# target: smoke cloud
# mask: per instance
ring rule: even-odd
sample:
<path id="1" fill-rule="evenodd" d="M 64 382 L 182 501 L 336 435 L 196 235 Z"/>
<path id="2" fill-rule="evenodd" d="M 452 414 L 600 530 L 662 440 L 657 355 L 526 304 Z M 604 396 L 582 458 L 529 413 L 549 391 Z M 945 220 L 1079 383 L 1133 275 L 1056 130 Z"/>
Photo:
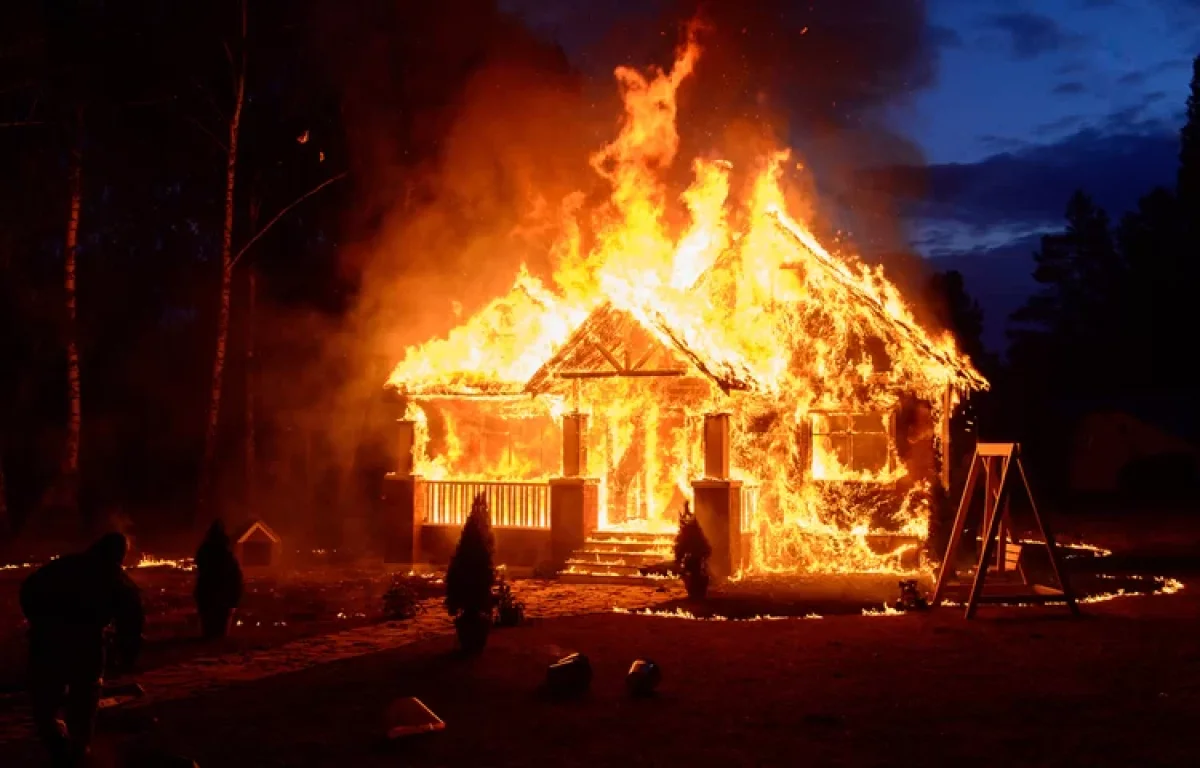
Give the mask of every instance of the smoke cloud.
<path id="1" fill-rule="evenodd" d="M 781 0 L 651 0 L 635 10 L 615 0 L 559 4 L 543 0 L 449 0 L 431 5 L 372 0 L 347 6 L 328 0 L 317 15 L 317 31 L 341 94 L 357 202 L 347 227 L 346 268 L 360 280 L 354 336 L 375 362 L 372 375 L 400 358 L 404 346 L 447 331 L 458 319 L 507 288 L 520 262 L 544 274 L 560 205 L 576 189 L 597 200 L 606 192 L 587 164 L 588 154 L 613 137 L 621 111 L 611 70 L 618 65 L 668 67 L 687 21 L 700 19 L 703 53 L 695 73 L 679 91 L 681 147 L 674 170 L 682 190 L 692 157 L 715 152 L 747 169 L 769 149 L 792 145 L 821 187 L 794 189 L 800 210 L 831 224 L 824 235 L 847 228 L 863 250 L 899 250 L 905 241 L 888 201 L 853 186 L 861 166 L 922 163 L 915 145 L 885 127 L 882 113 L 933 81 L 937 59 L 922 0 L 864 0 L 852 4 L 817 0 L 803 6 Z"/>

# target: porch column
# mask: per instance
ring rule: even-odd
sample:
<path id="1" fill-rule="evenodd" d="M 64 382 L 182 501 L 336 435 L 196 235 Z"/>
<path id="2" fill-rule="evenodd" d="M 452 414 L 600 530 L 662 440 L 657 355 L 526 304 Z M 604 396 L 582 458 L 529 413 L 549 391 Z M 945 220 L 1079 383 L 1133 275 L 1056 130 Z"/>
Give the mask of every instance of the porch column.
<path id="1" fill-rule="evenodd" d="M 726 413 L 705 414 L 704 421 L 703 443 L 704 463 L 704 479 L 728 479 L 730 472 L 730 456 L 729 452 L 730 430 L 730 416 Z"/>
<path id="2" fill-rule="evenodd" d="M 420 531 L 425 505 L 425 487 L 421 477 L 413 474 L 415 466 L 416 424 L 411 420 L 397 420 L 397 433 L 398 457 L 395 471 L 384 477 L 382 505 L 383 514 L 384 562 L 413 565 L 420 562 Z"/>
<path id="3" fill-rule="evenodd" d="M 562 442 L 562 477 L 583 477 L 587 475 L 587 441 L 588 415 L 580 412 L 574 412 L 563 415 Z"/>
<path id="4" fill-rule="evenodd" d="M 397 457 L 396 474 L 402 476 L 411 476 L 414 472 L 416 461 L 416 421 L 407 419 L 401 419 L 396 422 L 397 426 L 396 437 Z"/>
<path id="5" fill-rule="evenodd" d="M 742 564 L 741 510 L 742 484 L 740 480 L 693 480 L 694 509 L 697 520 L 712 549 L 709 565 L 711 575 L 716 581 L 724 580 L 738 571 Z"/>
<path id="6" fill-rule="evenodd" d="M 704 470 L 703 479 L 693 481 L 694 509 L 697 520 L 712 548 L 712 554 L 709 565 L 712 577 L 717 580 L 726 579 L 740 568 L 742 559 L 741 514 L 741 481 L 730 480 L 730 416 L 726 413 L 705 414 L 703 437 Z"/>
<path id="7" fill-rule="evenodd" d="M 564 477 L 550 479 L 550 518 L 551 560 L 555 569 L 562 568 L 573 552 L 584 546 L 587 536 L 598 527 L 598 479 L 578 477 Z"/>

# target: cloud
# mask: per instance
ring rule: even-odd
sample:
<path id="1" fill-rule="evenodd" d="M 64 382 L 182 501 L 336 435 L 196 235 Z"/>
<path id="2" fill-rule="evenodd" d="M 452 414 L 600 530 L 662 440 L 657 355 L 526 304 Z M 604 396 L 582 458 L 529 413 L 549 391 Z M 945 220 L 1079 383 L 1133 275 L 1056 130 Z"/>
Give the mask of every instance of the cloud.
<path id="1" fill-rule="evenodd" d="M 1020 236 L 1061 225 L 1065 205 L 1074 189 L 1083 188 L 1116 217 L 1135 206 L 1139 197 L 1159 185 L 1173 183 L 1177 165 L 1178 143 L 1175 120 L 1152 120 L 1141 117 L 1141 104 L 1115 112 L 1099 125 L 1083 126 L 1049 143 L 1027 145 L 992 155 L 974 164 L 937 164 L 921 168 L 894 168 L 868 175 L 866 183 L 904 199 L 903 215 L 922 232 L 918 245 L 926 255 L 951 253 L 982 242 L 997 245 Z M 1081 122 L 1073 115 L 1044 127 L 1066 129 Z"/>
<path id="2" fill-rule="evenodd" d="M 1065 131 L 1078 128 L 1084 122 L 1085 118 L 1083 115 L 1075 114 L 1070 114 L 1045 123 L 1040 124 L 1034 128 L 1033 134 L 1040 138 L 1045 138 L 1061 134 Z"/>
<path id="3" fill-rule="evenodd" d="M 1177 58 L 1162 61 L 1154 65 L 1141 70 L 1129 71 L 1117 79 L 1119 85 L 1132 88 L 1141 87 L 1154 77 L 1177 70 L 1186 70 L 1191 68 L 1191 60 L 1186 58 Z"/>
<path id="4" fill-rule="evenodd" d="M 994 15 L 990 21 L 990 25 L 1007 35 L 1010 48 L 1014 57 L 1023 60 L 1033 59 L 1058 50 L 1078 40 L 1078 36 L 1067 33 L 1053 18 L 1035 13 L 1018 12 Z"/>
<path id="5" fill-rule="evenodd" d="M 1134 71 L 1121 76 L 1118 80 L 1118 85 L 1129 87 L 1137 87 L 1143 84 L 1146 79 L 1146 73 L 1142 71 Z"/>
<path id="6" fill-rule="evenodd" d="M 1023 148 L 1028 145 L 1028 141 L 1021 139 L 991 134 L 984 134 L 977 137 L 977 141 L 988 151 L 994 153 L 1012 152 Z"/>
<path id="7" fill-rule="evenodd" d="M 1085 93 L 1087 89 L 1086 85 L 1080 81 L 1067 81 L 1058 84 L 1053 88 L 1052 93 L 1058 95 L 1076 95 Z"/>
<path id="8" fill-rule="evenodd" d="M 1083 60 L 1074 59 L 1063 63 L 1055 68 L 1055 73 L 1062 76 L 1074 75 L 1091 69 L 1089 63 Z"/>
<path id="9" fill-rule="evenodd" d="M 930 24 L 926 29 L 929 42 L 936 47 L 941 48 L 961 48 L 965 45 L 962 35 L 956 30 L 952 28 L 940 25 Z"/>

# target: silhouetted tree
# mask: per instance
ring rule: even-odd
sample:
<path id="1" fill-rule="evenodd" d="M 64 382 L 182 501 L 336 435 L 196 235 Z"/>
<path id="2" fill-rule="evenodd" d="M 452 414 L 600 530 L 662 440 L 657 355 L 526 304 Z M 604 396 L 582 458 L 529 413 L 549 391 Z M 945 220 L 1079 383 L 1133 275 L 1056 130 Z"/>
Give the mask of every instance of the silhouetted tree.
<path id="1" fill-rule="evenodd" d="M 1187 261 L 1191 258 L 1185 248 L 1185 221 L 1181 215 L 1180 202 L 1173 191 L 1158 187 L 1140 199 L 1137 209 L 1124 216 L 1116 234 L 1117 243 L 1128 264 L 1128 278 L 1122 302 L 1110 304 L 1109 311 L 1123 320 L 1123 331 L 1128 343 L 1125 376 L 1128 389 L 1159 390 L 1172 388 L 1183 368 L 1190 365 L 1190 356 L 1174 345 L 1165 345 L 1155 340 L 1167 336 L 1183 335 L 1189 326 L 1194 327 L 1191 288 L 1186 281 Z"/>
<path id="2" fill-rule="evenodd" d="M 493 588 L 496 576 L 493 560 L 495 543 L 490 521 L 490 513 L 485 496 L 481 493 L 476 496 L 447 569 L 445 580 L 446 590 L 445 606 L 449 614 L 455 617 L 455 625 L 462 648 L 469 652 L 477 652 L 483 649 L 491 623 L 494 604 Z"/>
<path id="3" fill-rule="evenodd" d="M 1041 249 L 1034 255 L 1034 279 L 1043 287 L 1012 315 L 1010 359 L 1015 367 L 1041 372 L 1040 382 L 1050 390 L 1090 396 L 1112 385 L 1116 379 L 1114 365 L 1127 350 L 1123 346 L 1125 334 L 1120 325 L 1125 320 L 1112 310 L 1124 303 L 1127 271 L 1114 243 L 1108 215 L 1080 190 L 1069 201 L 1066 214 L 1067 224 L 1065 232 L 1043 236 Z"/>
<path id="4" fill-rule="evenodd" d="M 1128 359 L 1134 346 L 1121 310 L 1128 305 L 1127 268 L 1115 245 L 1108 217 L 1083 191 L 1076 192 L 1067 205 L 1065 231 L 1042 237 L 1041 249 L 1035 255 L 1034 279 L 1042 288 L 1010 317 L 1009 369 L 1004 373 L 995 422 L 1003 433 L 996 438 L 1020 440 L 1032 462 L 1040 465 L 1037 475 L 1055 483 L 1066 477 L 1064 463 L 1074 420 L 1072 404 L 1084 399 L 1110 395 L 1127 387 L 1137 376 Z"/>
<path id="5" fill-rule="evenodd" d="M 955 269 L 931 274 L 926 289 L 926 299 L 938 322 L 955 337 L 958 348 L 967 355 L 986 377 L 996 366 L 993 357 L 986 348 L 983 341 L 984 315 L 979 303 L 967 292 L 962 274 Z"/>
<path id="6" fill-rule="evenodd" d="M 201 473 L 201 507 L 211 496 L 214 473 L 213 469 L 223 387 L 232 298 L 233 251 L 238 153 L 242 112 L 245 101 L 247 56 L 247 13 L 246 0 L 240 0 L 238 34 L 232 45 L 227 42 L 226 47 L 230 61 L 233 94 L 232 105 L 226 125 L 226 137 L 223 146 L 225 156 L 224 214 L 222 228 L 220 266 L 220 280 L 217 325 Z"/>
<path id="7" fill-rule="evenodd" d="M 1185 212 L 1200 213 L 1200 55 L 1193 60 L 1192 74 L 1186 108 L 1186 122 L 1181 130 L 1180 163 L 1177 178 L 1177 192 Z M 1190 216 L 1189 221 L 1195 221 L 1195 216 Z"/>

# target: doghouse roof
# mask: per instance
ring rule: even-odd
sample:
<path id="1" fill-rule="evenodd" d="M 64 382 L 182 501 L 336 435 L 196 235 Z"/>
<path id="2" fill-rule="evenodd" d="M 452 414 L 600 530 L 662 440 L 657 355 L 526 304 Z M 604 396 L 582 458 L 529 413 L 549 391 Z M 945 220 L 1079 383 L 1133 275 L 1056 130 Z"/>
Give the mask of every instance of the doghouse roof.
<path id="1" fill-rule="evenodd" d="M 275 532 L 264 522 L 260 520 L 253 520 L 245 523 L 235 530 L 235 534 L 234 539 L 236 543 L 241 544 L 250 540 L 257 535 L 258 538 L 266 538 L 273 544 L 277 544 L 281 542 L 279 535 Z"/>

